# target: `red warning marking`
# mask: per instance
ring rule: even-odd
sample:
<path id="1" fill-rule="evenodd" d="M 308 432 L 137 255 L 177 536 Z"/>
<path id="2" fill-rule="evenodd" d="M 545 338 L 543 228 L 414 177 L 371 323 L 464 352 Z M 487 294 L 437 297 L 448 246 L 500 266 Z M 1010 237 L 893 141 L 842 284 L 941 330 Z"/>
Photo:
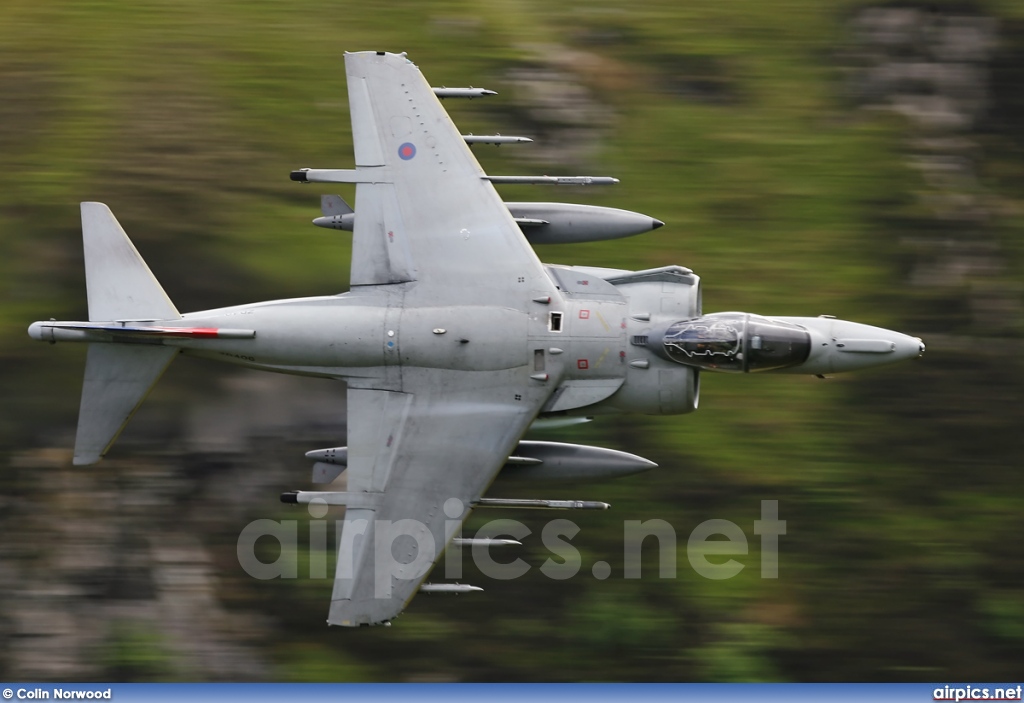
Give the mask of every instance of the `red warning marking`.
<path id="1" fill-rule="evenodd" d="M 178 337 L 217 338 L 219 335 L 219 328 L 177 328 L 155 327 L 148 327 L 131 331 L 146 332 L 161 336 Z"/>
<path id="2" fill-rule="evenodd" d="M 393 231 L 388 231 L 387 235 L 389 239 L 389 242 L 393 242 L 394 236 L 394 235 Z"/>
<path id="3" fill-rule="evenodd" d="M 392 446 L 393 440 L 394 439 L 393 435 L 394 434 L 390 435 L 389 436 L 386 443 L 386 447 L 390 448 Z"/>
<path id="4" fill-rule="evenodd" d="M 590 310 L 580 310 L 579 314 L 579 318 L 582 319 L 589 319 L 590 314 Z"/>
<path id="5" fill-rule="evenodd" d="M 589 363 L 587 359 L 580 359 L 577 363 L 578 369 L 585 370 L 589 368 Z"/>

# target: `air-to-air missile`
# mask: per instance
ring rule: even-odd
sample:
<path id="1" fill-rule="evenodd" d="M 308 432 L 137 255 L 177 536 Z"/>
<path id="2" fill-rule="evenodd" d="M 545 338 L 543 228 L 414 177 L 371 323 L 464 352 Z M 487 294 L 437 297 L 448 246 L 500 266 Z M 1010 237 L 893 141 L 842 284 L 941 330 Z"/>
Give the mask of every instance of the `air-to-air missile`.
<path id="1" fill-rule="evenodd" d="M 444 594 L 457 595 L 466 593 L 483 591 L 483 588 L 467 584 L 451 583 L 425 583 L 420 585 L 419 591 L 423 593 L 434 594 Z"/>
<path id="2" fill-rule="evenodd" d="M 492 135 L 476 135 L 471 134 L 467 135 L 462 135 L 467 144 L 489 144 L 499 146 L 505 144 L 517 144 L 532 143 L 532 139 L 520 136 Z"/>
<path id="3" fill-rule="evenodd" d="M 496 91 L 481 88 L 467 87 L 458 87 L 454 88 L 442 87 L 433 87 L 432 89 L 435 95 L 440 99 L 451 98 L 462 98 L 471 99 L 490 96 L 497 95 Z"/>
<path id="4" fill-rule="evenodd" d="M 322 216 L 314 219 L 313 224 L 320 227 L 353 232 L 355 218 L 353 209 L 338 195 L 321 195 L 321 206 Z"/>
<path id="5" fill-rule="evenodd" d="M 622 238 L 651 231 L 665 225 L 662 221 L 643 214 L 616 208 L 568 203 L 542 202 L 506 202 L 506 206 L 530 243 L 539 244 L 577 243 Z M 355 223 L 355 211 L 338 195 L 322 195 L 321 200 L 322 216 L 313 220 L 313 224 L 320 227 L 348 231 L 352 231 Z"/>
<path id="6" fill-rule="evenodd" d="M 380 493 L 359 491 L 291 491 L 280 494 L 280 502 L 287 504 L 310 504 L 342 506 L 359 510 L 363 509 L 376 510 L 380 508 L 381 502 Z M 610 508 L 610 504 L 599 501 L 556 499 L 518 499 L 478 498 L 472 502 L 473 507 L 507 508 L 514 509 L 542 509 L 561 510 L 565 509 L 606 510 Z"/>
<path id="7" fill-rule="evenodd" d="M 503 546 L 520 546 L 523 544 L 519 541 L 514 539 L 498 538 L 453 538 L 452 544 L 459 547 L 480 547 Z"/>

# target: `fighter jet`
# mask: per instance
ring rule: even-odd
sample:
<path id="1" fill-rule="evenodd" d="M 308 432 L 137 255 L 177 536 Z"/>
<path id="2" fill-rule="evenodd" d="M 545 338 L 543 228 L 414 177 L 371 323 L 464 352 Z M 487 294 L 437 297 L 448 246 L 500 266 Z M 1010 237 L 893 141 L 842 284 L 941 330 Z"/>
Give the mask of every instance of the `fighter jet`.
<path id="1" fill-rule="evenodd" d="M 295 181 L 355 183 L 357 217 L 352 218 L 351 291 L 338 295 L 273 301 L 181 314 L 174 306 L 105 204 L 81 203 L 89 321 L 37 321 L 28 328 L 31 338 L 48 342 L 85 342 L 88 350 L 73 463 L 90 465 L 105 455 L 147 393 L 176 355 L 199 356 L 262 370 L 343 380 L 347 383 L 348 446 L 312 451 L 315 481 L 326 482 L 345 472 L 347 490 L 287 492 L 282 501 L 346 506 L 328 623 L 343 626 L 383 624 L 400 614 L 418 590 L 460 593 L 479 589 L 465 584 L 423 584 L 430 567 L 457 537 L 461 525 L 476 507 L 608 508 L 596 501 L 496 498 L 485 495 L 498 473 L 535 479 L 602 477 L 639 472 L 654 465 L 643 458 L 605 448 L 520 440 L 532 423 L 621 413 L 684 414 L 697 410 L 701 372 L 834 374 L 918 357 L 925 348 L 920 339 L 885 329 L 824 317 L 776 317 L 737 312 L 703 314 L 700 277 L 684 266 L 635 271 L 541 264 L 518 223 L 418 68 L 404 54 L 362 52 L 345 55 L 356 167 L 293 172 Z M 395 557 L 395 524 L 407 527 L 416 544 Z M 577 176 L 563 182 L 608 182 Z M 346 205 L 332 212 L 342 218 L 352 213 Z"/>

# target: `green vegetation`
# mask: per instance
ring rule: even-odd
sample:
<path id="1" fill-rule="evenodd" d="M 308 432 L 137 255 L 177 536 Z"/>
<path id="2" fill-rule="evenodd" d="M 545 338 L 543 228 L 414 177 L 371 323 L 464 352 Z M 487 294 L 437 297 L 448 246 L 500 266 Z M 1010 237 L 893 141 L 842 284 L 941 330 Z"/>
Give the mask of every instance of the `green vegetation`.
<path id="1" fill-rule="evenodd" d="M 851 87 L 867 63 L 852 19 L 871 2 L 716 0 L 544 3 L 537 0 L 398 2 L 363 7 L 322 0 L 267 2 L 5 0 L 0 11 L 0 260 L 0 455 L 6 460 L 27 449 L 69 446 L 78 400 L 82 350 L 37 346 L 23 331 L 36 318 L 80 319 L 86 315 L 77 204 L 84 199 L 108 202 L 179 308 L 197 309 L 261 299 L 338 292 L 348 287 L 348 235 L 313 228 L 320 192 L 287 180 L 293 167 L 347 167 L 352 154 L 341 52 L 370 49 L 405 50 L 435 85 L 482 85 L 500 91 L 498 98 L 446 105 L 464 132 L 563 135 L 586 126 L 586 146 L 568 160 L 545 157 L 546 144 L 476 151 L 490 173 L 613 174 L 623 182 L 613 189 L 507 188 L 506 200 L 566 200 L 635 209 L 666 221 L 666 228 L 626 241 L 540 248 L 543 261 L 640 269 L 678 262 L 703 276 L 705 311 L 738 309 L 780 315 L 830 314 L 922 335 L 930 348 L 922 362 L 848 378 L 703 376 L 700 412 L 686 417 L 606 419 L 543 437 L 618 447 L 658 461 L 655 472 L 609 484 L 558 488 L 559 496 L 608 500 L 613 512 L 577 518 L 584 570 L 568 582 L 547 579 L 536 569 L 549 556 L 535 532 L 520 556 L 535 568 L 521 580 L 488 582 L 467 563 L 465 581 L 487 588 L 480 597 L 420 598 L 392 628 L 343 633 L 323 627 L 330 581 L 253 582 L 233 562 L 234 540 L 247 519 L 267 516 L 267 502 L 252 506 L 248 518 L 192 527 L 217 557 L 218 598 L 239 618 L 258 612 L 262 636 L 232 631 L 271 666 L 255 675 L 288 680 L 998 680 L 1017 675 L 1024 652 L 1024 475 L 1021 470 L 1022 331 L 1021 270 L 1024 221 L 1024 102 L 1021 98 L 1024 10 L 1018 2 L 932 3 L 932 17 L 989 15 L 1000 19 L 1001 42 L 976 63 L 992 81 L 985 117 L 953 134 L 924 130 Z M 176 663 L 165 637 L 147 626 L 115 626 L 99 661 L 104 678 L 159 679 L 194 670 Z M 744 530 L 750 547 L 740 576 L 721 581 L 702 579 L 686 563 L 685 540 L 697 523 L 712 518 L 730 519 Z M 541 67 L 587 89 L 588 105 L 568 131 L 531 113 L 516 70 Z M 679 537 L 678 578 L 657 579 L 657 549 L 645 544 L 643 580 L 623 579 L 622 521 L 654 518 L 671 522 Z M 922 140 L 970 140 L 966 154 L 979 178 L 968 190 L 935 185 L 915 165 Z M 759 579 L 760 542 L 752 530 L 763 500 L 777 500 L 786 525 L 778 580 Z M 150 399 L 158 419 L 173 418 L 190 397 L 212 399 L 211 380 L 223 370 L 183 371 Z M 12 461 L 0 481 L 19 501 L 37 487 L 41 475 Z M 987 215 L 965 221 L 931 206 L 966 194 L 978 199 Z M 593 579 L 589 567 L 600 559 L 612 565 L 611 579 Z M 179 470 L 198 486 L 213 476 Z M 16 677 L 17 659 L 8 657 L 0 670 Z M 293 461 L 296 482 L 305 480 L 305 464 Z M 540 533 L 541 518 L 517 516 Z"/>

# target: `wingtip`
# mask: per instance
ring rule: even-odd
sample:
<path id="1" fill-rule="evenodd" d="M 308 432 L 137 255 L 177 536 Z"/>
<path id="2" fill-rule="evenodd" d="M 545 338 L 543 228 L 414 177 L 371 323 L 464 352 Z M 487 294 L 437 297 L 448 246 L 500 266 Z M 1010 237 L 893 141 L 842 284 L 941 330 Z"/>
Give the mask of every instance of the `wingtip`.
<path id="1" fill-rule="evenodd" d="M 83 215 L 91 211 L 95 211 L 111 213 L 112 212 L 107 204 L 97 201 L 84 201 L 80 203 L 80 209 Z"/>

